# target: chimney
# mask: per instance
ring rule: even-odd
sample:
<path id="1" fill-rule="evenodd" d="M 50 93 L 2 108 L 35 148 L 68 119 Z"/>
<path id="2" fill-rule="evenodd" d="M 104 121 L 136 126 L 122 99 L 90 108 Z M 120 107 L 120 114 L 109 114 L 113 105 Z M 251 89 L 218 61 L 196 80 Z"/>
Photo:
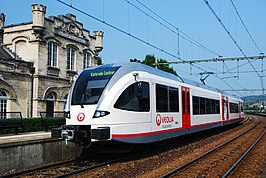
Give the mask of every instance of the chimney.
<path id="1" fill-rule="evenodd" d="M 33 4 L 32 7 L 32 12 L 33 24 L 32 28 L 35 33 L 40 34 L 44 31 L 44 22 L 46 11 L 46 6 L 40 5 L 40 6 L 39 8 L 38 4 Z"/>
<path id="2" fill-rule="evenodd" d="M 95 43 L 95 50 L 98 54 L 101 50 L 102 52 L 103 46 L 103 36 L 104 32 L 100 31 L 94 31 L 94 37 L 96 38 Z"/>
<path id="3" fill-rule="evenodd" d="M 0 16 L 0 44 L 3 44 L 3 39 L 4 29 L 5 17 L 4 13 L 1 13 Z"/>

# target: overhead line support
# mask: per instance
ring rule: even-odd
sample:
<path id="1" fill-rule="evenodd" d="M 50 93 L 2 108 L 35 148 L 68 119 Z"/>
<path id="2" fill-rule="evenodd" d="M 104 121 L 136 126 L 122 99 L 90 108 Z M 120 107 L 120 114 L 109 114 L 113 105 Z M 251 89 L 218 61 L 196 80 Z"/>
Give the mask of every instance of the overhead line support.
<path id="1" fill-rule="evenodd" d="M 266 59 L 266 56 L 253 56 L 249 57 L 243 57 L 227 58 L 219 58 L 205 59 L 193 60 L 179 61 L 163 63 L 158 63 L 155 65 L 159 65 L 174 64 L 191 64 L 195 63 L 210 62 L 218 62 L 231 61 L 238 60 L 236 61 L 245 60 L 251 60 L 262 59 L 262 61 L 265 57 Z"/>

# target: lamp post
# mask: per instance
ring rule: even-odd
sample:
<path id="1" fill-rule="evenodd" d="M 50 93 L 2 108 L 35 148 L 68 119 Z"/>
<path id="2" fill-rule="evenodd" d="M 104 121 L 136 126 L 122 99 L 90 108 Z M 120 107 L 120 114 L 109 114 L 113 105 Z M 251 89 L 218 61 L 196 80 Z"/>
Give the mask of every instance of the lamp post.
<path id="1" fill-rule="evenodd" d="M 34 79 L 35 67 L 31 66 L 29 69 L 31 76 L 31 102 L 30 106 L 31 110 L 30 113 L 30 117 L 33 117 L 33 97 L 34 83 Z"/>

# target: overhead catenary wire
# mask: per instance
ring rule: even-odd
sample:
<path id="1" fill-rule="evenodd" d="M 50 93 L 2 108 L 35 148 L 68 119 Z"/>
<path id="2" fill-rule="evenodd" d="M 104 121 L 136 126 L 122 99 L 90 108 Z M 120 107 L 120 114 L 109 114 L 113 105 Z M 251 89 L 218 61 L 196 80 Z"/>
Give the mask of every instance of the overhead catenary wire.
<path id="1" fill-rule="evenodd" d="M 242 49 L 234 38 L 226 27 L 222 21 L 218 16 L 214 10 L 209 3 L 208 0 L 203 0 L 206 4 L 207 6 L 213 14 L 215 17 L 219 22 L 223 28 L 229 36 L 239 50 L 244 57 L 247 57 L 243 50 Z M 250 61 L 248 60 L 250 64 L 254 70 L 258 75 L 260 77 L 259 73 L 257 71 Z"/>
<path id="2" fill-rule="evenodd" d="M 232 4 L 234 9 L 236 12 L 236 13 L 240 20 L 247 33 L 254 44 L 260 53 L 262 53 L 261 49 L 260 49 L 250 33 L 242 19 L 233 1 L 234 0 L 230 0 L 231 4 Z"/>
<path id="3" fill-rule="evenodd" d="M 148 7 L 143 3 L 138 0 L 134 0 L 137 2 L 142 6 L 153 14 L 167 24 L 173 28 L 177 30 L 178 40 L 178 55 L 180 58 L 179 45 L 179 35 L 184 39 L 185 39 L 191 43 L 198 46 L 199 47 L 209 52 L 218 56 L 219 57 L 223 56 L 211 50 L 195 40 L 189 36 L 187 35 L 183 32 L 177 27 L 172 24 L 157 13 L 150 8 Z M 125 0 L 126 2 L 130 4 L 137 9 L 147 15 L 148 14 L 141 9 L 132 3 L 128 0 Z M 156 19 L 154 17 L 150 16 L 153 19 L 162 25 L 162 22 L 160 22 Z M 167 28 L 170 30 L 166 25 L 163 26 Z M 178 33 L 181 33 L 185 36 L 183 36 Z M 186 39 L 189 38 L 190 40 Z M 227 69 L 229 70 L 228 67 Z M 236 82 L 238 83 L 237 80 Z"/>
<path id="4" fill-rule="evenodd" d="M 207 6 L 208 7 L 215 17 L 219 22 L 223 28 L 229 36 L 239 50 L 245 58 L 246 57 L 247 57 L 243 50 L 242 49 L 234 38 L 226 27 L 222 21 L 218 16 L 214 10 L 211 6 L 209 2 L 207 1 L 209 0 L 203 0 Z M 258 76 L 259 77 L 262 89 L 263 92 L 264 90 L 264 86 L 262 78 L 259 73 L 250 61 L 248 58 L 248 62 L 253 69 L 256 73 Z M 263 93 L 264 95 L 264 92 Z"/>
<path id="5" fill-rule="evenodd" d="M 122 33 L 123 34 L 127 35 L 135 39 L 136 40 L 141 42 L 147 45 L 164 53 L 177 59 L 183 61 L 187 61 L 183 59 L 155 45 L 148 42 L 147 42 L 139 37 L 136 36 L 129 33 L 124 30 L 123 30 L 118 27 L 113 25 L 90 14 L 76 7 L 71 4 L 69 4 L 61 0 L 55 0 L 58 2 L 70 8 L 71 8 L 76 11 L 89 17 L 114 29 Z M 227 86 L 233 90 L 235 89 L 230 85 L 230 84 L 223 80 L 216 74 L 214 74 L 215 77 L 223 81 Z M 202 69 L 202 68 L 192 64 L 194 67 L 205 72 L 209 72 L 204 69 Z M 239 92 L 235 91 L 240 97 L 241 95 Z"/>
<path id="6" fill-rule="evenodd" d="M 179 37 L 179 32 L 183 34 L 183 35 L 187 37 L 187 38 L 183 37 L 183 36 L 180 35 L 182 38 L 188 40 L 186 39 L 189 38 L 190 39 L 192 39 L 188 41 L 194 44 L 196 43 L 199 47 L 206 49 L 210 52 L 214 54 L 219 55 L 219 57 L 223 56 L 207 48 L 203 45 L 198 42 L 189 36 L 187 35 L 178 28 L 176 27 L 165 19 L 155 12 L 150 8 L 140 1 L 138 0 L 134 0 L 137 2 L 146 9 L 148 10 L 163 21 L 164 22 L 171 26 L 172 28 L 176 29 L 178 34 L 178 39 Z M 239 67 L 248 64 L 252 65 L 251 66 L 260 78 L 260 76 L 258 72 L 249 60 L 248 61 L 248 62 L 242 65 L 237 66 Z M 128 0 L 126 0 L 126 1 L 139 10 L 146 14 L 148 14 L 142 10 Z M 231 36 L 233 40 L 238 46 L 240 50 L 245 57 L 247 57 L 246 56 L 243 51 L 237 43 L 236 40 L 233 39 L 233 36 Z M 230 69 L 227 66 L 227 71 L 225 72 L 228 72 L 236 68 Z M 179 50 L 178 52 L 178 56 L 180 56 Z M 261 82 L 262 87 L 263 86 L 263 82 Z M 221 0 L 220 2 L 220 7 L 221 5 Z M 149 16 L 152 18 L 155 20 L 153 17 Z M 158 20 L 156 20 L 159 24 L 160 22 L 157 21 Z M 228 31 L 230 35 L 231 35 L 229 31 Z M 236 81 L 238 84 L 237 80 Z"/>
<path id="7" fill-rule="evenodd" d="M 166 25 L 163 23 L 159 21 L 150 15 L 148 14 L 151 18 L 157 22 L 163 24 L 164 27 L 170 30 L 174 33 L 186 40 L 199 47 L 200 48 L 204 49 L 204 50 L 217 56 L 221 56 L 221 55 L 208 48 L 191 37 L 182 31 L 177 27 L 175 26 L 171 23 L 162 17 L 150 8 L 148 7 L 143 3 L 138 0 L 135 1 L 138 3 L 146 9 L 148 10 L 160 19 L 171 27 L 175 30 L 176 30 L 176 32 L 174 31 Z M 134 7 L 140 11 L 146 14 L 147 14 L 147 13 L 128 0 L 124 0 L 126 1 L 132 5 Z"/>

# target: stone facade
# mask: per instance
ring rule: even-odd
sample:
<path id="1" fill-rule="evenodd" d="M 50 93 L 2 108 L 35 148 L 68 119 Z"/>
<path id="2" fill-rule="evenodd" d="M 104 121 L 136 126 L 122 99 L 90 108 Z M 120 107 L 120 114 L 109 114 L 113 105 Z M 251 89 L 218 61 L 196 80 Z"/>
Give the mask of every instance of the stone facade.
<path id="1" fill-rule="evenodd" d="M 46 6 L 34 4 L 32 7 L 32 22 L 12 25 L 8 26 L 3 26 L 4 18 L 0 18 L 0 25 L 2 22 L 2 27 L 0 26 L 3 46 L 18 55 L 19 60 L 33 64 L 34 74 L 27 74 L 28 78 L 28 84 L 19 84 L 23 81 L 18 77 L 14 77 L 12 71 L 9 77 L 8 76 L 0 78 L 0 82 L 2 81 L 9 84 L 14 88 L 17 87 L 16 82 L 19 86 L 23 85 L 28 92 L 22 92 L 15 91 L 17 97 L 16 102 L 19 102 L 19 105 L 27 106 L 32 105 L 32 107 L 27 109 L 18 107 L 16 109 L 12 109 L 15 102 L 9 102 L 9 111 L 20 111 L 23 113 L 23 117 L 40 116 L 40 112 L 46 112 L 51 114 L 55 111 L 63 111 L 65 102 L 74 76 L 81 72 L 84 68 L 96 66 L 99 52 L 103 49 L 102 44 L 103 32 L 99 31 L 95 31 L 91 37 L 90 33 L 91 32 L 83 28 L 83 24 L 77 21 L 76 17 L 71 14 L 62 15 L 45 18 Z M 13 76 L 14 84 L 9 82 Z M 0 84 L 0 90 L 3 89 L 4 85 Z M 20 99 L 27 98 L 27 102 Z M 0 75 L 3 72 L 0 68 Z M 10 92 L 7 88 L 5 91 Z M 31 91 L 33 96 L 30 96 Z"/>

